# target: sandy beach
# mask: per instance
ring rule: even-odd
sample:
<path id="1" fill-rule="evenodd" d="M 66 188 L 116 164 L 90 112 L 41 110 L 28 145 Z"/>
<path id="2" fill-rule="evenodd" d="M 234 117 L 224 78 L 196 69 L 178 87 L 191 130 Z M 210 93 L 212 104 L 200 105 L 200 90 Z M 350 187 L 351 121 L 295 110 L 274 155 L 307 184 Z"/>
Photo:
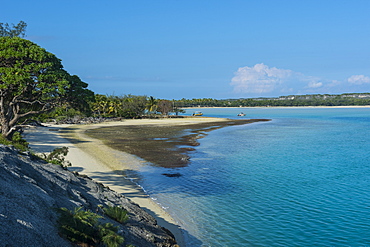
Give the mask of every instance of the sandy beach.
<path id="1" fill-rule="evenodd" d="M 145 161 L 135 156 L 128 153 L 117 151 L 105 145 L 99 140 L 89 137 L 84 131 L 103 127 L 116 126 L 158 125 L 156 126 L 171 125 L 183 125 L 218 122 L 227 122 L 227 119 L 198 117 L 196 118 L 153 119 L 129 120 L 125 120 L 121 122 L 106 122 L 98 124 L 84 125 L 53 125 L 49 124 L 44 127 L 29 128 L 25 132 L 25 138 L 30 144 L 31 149 L 37 153 L 44 153 L 49 152 L 56 148 L 65 146 L 69 148 L 69 152 L 66 158 L 72 165 L 69 170 L 85 174 L 96 181 L 101 183 L 118 192 L 123 194 L 155 217 L 160 225 L 170 230 L 175 236 L 176 240 L 180 246 L 184 246 L 184 242 L 182 230 L 174 219 L 161 207 L 156 203 L 133 181 L 125 178 L 122 171 L 129 170 L 137 170 L 144 165 Z"/>

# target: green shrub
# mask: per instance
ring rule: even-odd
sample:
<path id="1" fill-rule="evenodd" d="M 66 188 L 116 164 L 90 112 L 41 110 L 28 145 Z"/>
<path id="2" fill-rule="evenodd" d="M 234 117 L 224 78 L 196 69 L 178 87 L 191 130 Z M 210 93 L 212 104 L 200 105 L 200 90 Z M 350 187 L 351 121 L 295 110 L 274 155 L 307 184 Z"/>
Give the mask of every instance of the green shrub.
<path id="1" fill-rule="evenodd" d="M 82 208 L 78 207 L 71 211 L 65 208 L 61 208 L 59 211 L 60 215 L 59 220 L 59 228 L 62 235 L 66 236 L 66 238 L 72 242 L 77 243 L 81 243 L 94 244 L 99 240 L 94 238 L 96 237 L 98 232 L 95 226 L 98 222 L 98 219 L 102 217 L 98 215 L 89 211 L 82 210 Z"/>
<path id="2" fill-rule="evenodd" d="M 116 227 L 110 223 L 101 224 L 97 221 L 102 217 L 90 211 L 81 210 L 83 209 L 79 207 L 71 211 L 65 208 L 60 208 L 58 211 L 60 215 L 59 220 L 59 225 L 60 233 L 73 243 L 83 244 L 87 244 L 90 246 L 101 246 L 101 243 L 108 247 L 117 247 L 121 245 L 124 241 L 123 237 L 117 234 L 118 227 Z"/>
<path id="3" fill-rule="evenodd" d="M 12 141 L 13 145 L 17 148 L 23 151 L 24 151 L 28 150 L 29 146 L 28 148 L 29 143 L 24 139 L 23 140 L 22 136 L 20 132 L 16 132 L 13 134 Z"/>
<path id="4" fill-rule="evenodd" d="M 103 208 L 103 210 L 106 215 L 120 223 L 124 223 L 125 222 L 129 219 L 128 212 L 121 207 L 117 206 L 108 206 L 107 208 Z"/>
<path id="5" fill-rule="evenodd" d="M 131 110 L 127 109 L 125 109 L 124 111 L 123 109 L 122 116 L 123 118 L 130 119 L 138 118 L 139 117 L 138 114 Z"/>
<path id="6" fill-rule="evenodd" d="M 7 146 L 12 145 L 12 142 L 8 140 L 1 135 L 0 136 L 0 144 L 7 145 Z"/>
<path id="7" fill-rule="evenodd" d="M 101 240 L 106 246 L 113 247 L 117 247 L 121 245 L 124 241 L 124 238 L 116 233 L 118 229 L 118 227 L 112 226 L 114 225 L 110 223 L 106 223 L 104 224 L 99 226 L 99 232 L 101 239 Z"/>
<path id="8" fill-rule="evenodd" d="M 5 138 L 0 134 L 0 144 L 6 145 L 8 146 L 12 145 L 16 148 L 22 151 L 26 151 L 30 148 L 28 147 L 29 143 L 26 140 L 22 138 L 21 134 L 18 132 L 16 132 L 13 134 L 12 141 L 9 140 Z"/>
<path id="9" fill-rule="evenodd" d="M 71 108 L 61 107 L 57 107 L 52 111 L 34 116 L 33 119 L 34 119 L 41 122 L 46 122 L 51 121 L 54 119 L 58 121 L 60 121 L 77 116 L 85 117 L 89 113 L 82 113 L 81 111 Z"/>
<path id="10" fill-rule="evenodd" d="M 41 158 L 47 162 L 50 163 L 62 166 L 64 168 L 65 168 L 72 165 L 71 164 L 69 161 L 65 160 L 65 157 L 68 153 L 69 152 L 68 147 L 64 147 L 66 146 L 59 148 L 55 148 L 53 151 L 48 154 L 43 154 L 39 157 Z"/>

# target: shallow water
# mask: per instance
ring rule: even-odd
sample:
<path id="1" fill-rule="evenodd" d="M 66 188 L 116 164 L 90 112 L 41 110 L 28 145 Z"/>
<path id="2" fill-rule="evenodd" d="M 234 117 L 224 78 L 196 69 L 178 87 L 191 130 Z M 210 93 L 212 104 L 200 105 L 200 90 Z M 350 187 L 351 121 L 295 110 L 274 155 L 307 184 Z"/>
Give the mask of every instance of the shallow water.
<path id="1" fill-rule="evenodd" d="M 200 144 L 191 154 L 191 162 L 188 167 L 173 169 L 146 166 L 140 172 L 141 179 L 139 182 L 152 198 L 166 208 L 188 233 L 186 237 L 189 246 L 370 246 L 370 138 L 370 108 L 226 108 L 228 109 L 198 109 L 208 116 L 237 118 L 236 114 L 242 111 L 247 114 L 244 118 L 269 118 L 273 121 L 224 128 L 210 132 L 208 136 L 199 140 Z M 179 172 L 182 177 L 166 177 L 161 174 Z M 192 114 L 191 109 L 186 114 Z"/>
<path id="2" fill-rule="evenodd" d="M 188 232 L 186 239 L 189 246 L 365 246 L 370 244 L 370 141 L 368 137 L 370 128 L 370 109 L 364 108 L 253 108 L 241 110 L 247 114 L 246 118 L 272 118 L 271 122 L 258 123 L 224 128 L 210 132 L 208 136 L 200 140 L 200 144 L 191 155 L 191 163 L 187 168 L 169 169 L 148 166 L 142 169 L 140 184 L 153 198 L 171 213 Z M 226 117 L 235 117 L 241 111 L 240 107 L 226 109 L 200 109 L 205 116 Z M 166 177 L 161 174 L 168 172 L 179 172 L 182 177 Z"/>

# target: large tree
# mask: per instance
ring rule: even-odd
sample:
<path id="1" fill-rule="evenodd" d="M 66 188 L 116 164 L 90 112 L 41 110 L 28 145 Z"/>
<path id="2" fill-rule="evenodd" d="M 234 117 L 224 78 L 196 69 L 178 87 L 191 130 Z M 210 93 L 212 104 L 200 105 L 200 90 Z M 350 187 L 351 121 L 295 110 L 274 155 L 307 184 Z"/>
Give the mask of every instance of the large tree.
<path id="1" fill-rule="evenodd" d="M 129 94 L 128 95 L 124 95 L 122 98 L 122 108 L 123 114 L 121 115 L 125 118 L 141 118 L 144 114 L 146 108 L 147 100 L 147 96 L 137 96 Z"/>
<path id="2" fill-rule="evenodd" d="M 67 89 L 65 94 L 61 99 L 64 104 L 68 107 L 72 108 L 81 112 L 90 114 L 91 113 L 91 109 L 89 103 L 95 101 L 95 97 L 94 92 L 90 91 L 92 90 L 87 89 L 88 85 L 88 84 L 84 82 L 76 75 L 68 75 L 66 79 L 67 79 L 69 83 L 69 87 Z"/>
<path id="3" fill-rule="evenodd" d="M 168 100 L 159 100 L 158 103 L 158 107 L 157 111 L 161 113 L 163 114 L 161 115 L 168 115 L 170 111 L 171 113 L 173 110 L 173 102 Z"/>
<path id="4" fill-rule="evenodd" d="M 78 80 L 70 75 L 64 70 L 60 60 L 53 54 L 40 47 L 31 41 L 16 37 L 0 37 L 0 117 L 1 133 L 6 139 L 11 139 L 13 134 L 26 119 L 33 115 L 49 111 L 66 99 L 72 88 L 71 79 Z"/>

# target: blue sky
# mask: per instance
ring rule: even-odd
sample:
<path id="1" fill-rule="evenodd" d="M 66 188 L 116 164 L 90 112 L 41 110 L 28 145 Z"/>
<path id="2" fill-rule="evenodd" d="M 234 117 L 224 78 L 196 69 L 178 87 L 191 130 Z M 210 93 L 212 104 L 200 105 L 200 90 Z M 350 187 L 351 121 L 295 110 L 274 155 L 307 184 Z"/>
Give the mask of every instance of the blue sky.
<path id="1" fill-rule="evenodd" d="M 219 99 L 278 96 L 294 94 L 370 92 L 370 0 L 312 0 L 308 1 L 286 0 L 153 0 L 69 1 L 19 0 L 3 2 L 0 22 L 17 24 L 21 19 L 28 24 L 26 38 L 38 44 L 61 59 L 65 68 L 69 73 L 78 75 L 95 93 L 120 95 L 129 94 L 153 96 L 157 98 L 173 99 L 190 98 L 215 98 Z"/>

